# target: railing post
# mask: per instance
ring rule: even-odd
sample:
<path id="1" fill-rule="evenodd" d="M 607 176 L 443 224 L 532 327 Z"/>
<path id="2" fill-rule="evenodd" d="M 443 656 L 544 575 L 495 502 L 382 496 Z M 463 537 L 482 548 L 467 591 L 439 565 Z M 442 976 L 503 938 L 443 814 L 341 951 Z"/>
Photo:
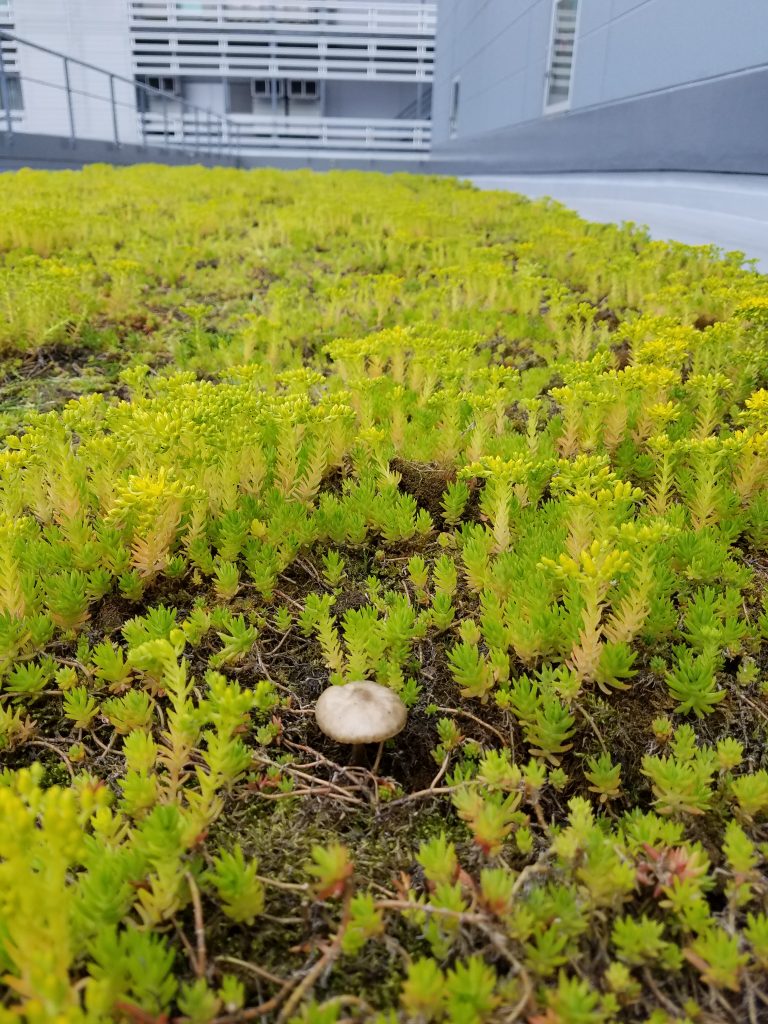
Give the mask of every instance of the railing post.
<path id="1" fill-rule="evenodd" d="M 140 82 L 136 84 L 137 96 L 140 97 L 139 105 L 140 125 L 142 144 L 143 148 L 147 148 L 147 120 L 148 106 L 145 89 L 139 88 Z"/>
<path id="2" fill-rule="evenodd" d="M 115 146 L 119 147 L 120 144 L 118 128 L 117 112 L 115 96 L 115 84 L 114 75 L 110 73 L 109 78 L 111 107 L 113 128 L 113 135 Z"/>
<path id="3" fill-rule="evenodd" d="M 5 114 L 6 126 L 6 131 L 10 141 L 13 134 L 12 120 L 10 102 L 10 90 L 6 73 L 4 59 L 2 51 L 2 41 L 4 34 L 0 30 L 0 100 L 2 103 Z"/>
<path id="4" fill-rule="evenodd" d="M 199 110 L 196 106 L 194 112 L 195 121 L 194 122 L 195 139 L 194 148 L 194 153 L 197 158 L 200 154 L 200 133 Z"/>
<path id="5" fill-rule="evenodd" d="M 75 144 L 75 123 L 72 96 L 69 69 L 69 59 L 65 56 L 63 59 L 63 65 L 68 111 L 70 133 L 70 137 L 73 147 Z"/>
<path id="6" fill-rule="evenodd" d="M 163 102 L 163 117 L 164 139 L 164 145 L 167 150 L 168 146 L 168 124 L 167 101 L 167 97 L 164 93 L 162 96 Z"/>

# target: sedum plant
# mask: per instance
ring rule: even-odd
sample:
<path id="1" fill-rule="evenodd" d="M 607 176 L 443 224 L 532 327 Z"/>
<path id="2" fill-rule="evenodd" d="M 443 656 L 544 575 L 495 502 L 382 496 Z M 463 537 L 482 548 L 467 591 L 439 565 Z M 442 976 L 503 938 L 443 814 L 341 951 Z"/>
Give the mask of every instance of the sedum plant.
<path id="1" fill-rule="evenodd" d="M 574 1022 L 760 1019 L 768 944 L 764 875 L 768 786 L 764 761 L 768 440 L 768 285 L 735 254 L 654 240 L 634 225 L 588 224 L 564 207 L 429 176 L 92 166 L 68 176 L 21 172 L 4 183 L 0 237 L 0 581 L 0 1021 L 299 1021 Z M 394 740 L 350 763 L 313 728 L 313 705 L 323 689 L 362 678 L 395 689 L 409 709 L 408 727 Z"/>

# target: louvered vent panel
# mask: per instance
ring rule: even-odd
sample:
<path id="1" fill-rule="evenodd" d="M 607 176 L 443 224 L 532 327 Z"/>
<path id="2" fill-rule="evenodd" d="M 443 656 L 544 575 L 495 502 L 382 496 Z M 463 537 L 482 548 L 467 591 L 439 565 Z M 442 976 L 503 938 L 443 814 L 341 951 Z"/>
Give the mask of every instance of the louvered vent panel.
<path id="1" fill-rule="evenodd" d="M 546 109 L 565 107 L 569 103 L 573 66 L 573 62 L 576 33 L 578 0 L 556 0 L 553 22 L 553 28 L 547 84 Z"/>

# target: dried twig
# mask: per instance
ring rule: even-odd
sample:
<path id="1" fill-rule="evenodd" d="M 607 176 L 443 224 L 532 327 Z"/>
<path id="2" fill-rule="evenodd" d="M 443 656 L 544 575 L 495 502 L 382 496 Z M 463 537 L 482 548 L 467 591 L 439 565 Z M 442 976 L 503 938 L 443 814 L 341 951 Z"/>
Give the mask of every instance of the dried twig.
<path id="1" fill-rule="evenodd" d="M 756 712 L 768 722 L 768 714 L 754 701 L 742 692 L 740 695 L 740 699 L 746 703 Z"/>
<path id="2" fill-rule="evenodd" d="M 71 781 L 74 782 L 75 778 L 75 773 L 72 765 L 67 755 L 52 743 L 41 739 L 30 739 L 25 742 L 31 745 L 40 746 L 50 750 L 56 754 L 64 763 L 68 771 Z"/>
<path id="3" fill-rule="evenodd" d="M 248 961 L 245 961 L 235 957 L 224 955 L 214 957 L 217 962 L 227 963 L 236 966 L 253 974 L 263 980 L 282 986 L 286 984 L 286 979 L 278 976 Z"/>
<path id="4" fill-rule="evenodd" d="M 310 883 L 290 883 L 282 881 L 265 876 L 255 875 L 254 877 L 263 884 L 276 888 L 288 891 L 305 892 L 310 889 Z"/>
<path id="5" fill-rule="evenodd" d="M 405 912 L 412 911 L 452 918 L 460 923 L 476 927 L 486 936 L 497 951 L 512 967 L 523 983 L 523 992 L 520 998 L 505 1019 L 511 1022 L 517 1020 L 529 1002 L 533 989 L 531 980 L 521 963 L 509 948 L 505 936 L 494 927 L 492 920 L 480 913 L 469 911 L 455 911 L 451 909 L 399 899 L 384 899 L 376 901 L 375 907 L 384 910 L 390 909 Z"/>
<path id="6" fill-rule="evenodd" d="M 106 746 L 100 744 L 102 748 L 103 753 L 96 758 L 96 763 L 102 762 L 111 751 L 117 737 L 117 732 L 113 731 Z"/>
<path id="7" fill-rule="evenodd" d="M 376 778 L 369 769 L 358 765 L 342 765 L 328 758 L 320 752 L 309 746 L 285 739 L 282 741 L 286 747 L 306 753 L 315 758 L 317 763 L 321 763 L 332 769 L 334 773 L 352 777 L 359 776 L 367 777 L 372 781 Z M 353 788 L 366 789 L 361 784 L 355 783 Z M 305 763 L 302 767 L 309 767 Z"/>
<path id="8" fill-rule="evenodd" d="M 174 919 L 173 922 L 177 935 L 183 946 L 188 957 L 192 969 L 196 974 L 197 966 L 197 956 L 195 950 L 187 937 L 178 921 Z"/>
<path id="9" fill-rule="evenodd" d="M 608 751 L 602 736 L 596 724 L 590 714 L 580 704 L 575 704 L 576 708 L 583 716 L 589 724 L 599 743 L 604 754 L 608 755 Z"/>
<path id="10" fill-rule="evenodd" d="M 186 872 L 185 875 L 193 904 L 195 927 L 195 935 L 197 952 L 195 969 L 198 978 L 204 977 L 207 969 L 207 956 L 205 936 L 205 928 L 200 893 L 194 878 L 190 872 Z"/>
<path id="11" fill-rule="evenodd" d="M 277 645 L 271 650 L 267 652 L 271 657 L 278 652 L 282 647 L 286 640 L 290 635 L 291 631 L 289 630 L 285 631 Z"/>
<path id="12" fill-rule="evenodd" d="M 680 1018 L 684 1017 L 683 1011 L 667 996 L 661 990 L 656 983 L 649 969 L 647 967 L 643 969 L 643 978 L 646 984 L 662 1007 L 676 1018 Z"/>
<path id="13" fill-rule="evenodd" d="M 350 796 L 346 796 L 336 793 L 329 786 L 317 786 L 276 793 L 264 793 L 262 792 L 258 794 L 259 799 L 274 801 L 299 797 L 304 796 L 332 796 L 343 802 L 350 803 L 361 806 L 365 806 L 364 802 Z"/>
<path id="14" fill-rule="evenodd" d="M 333 939 L 319 959 L 307 973 L 285 1003 L 277 1019 L 277 1024 L 281 1024 L 289 1018 L 293 1010 L 298 1006 L 305 994 L 309 992 L 315 982 L 326 969 L 331 966 L 341 951 L 341 945 L 350 917 L 350 908 L 353 889 L 349 885 L 345 898 L 340 925 Z"/>
<path id="15" fill-rule="evenodd" d="M 502 733 L 489 723 L 484 721 L 478 717 L 471 713 L 462 709 L 438 706 L 437 710 L 444 713 L 464 717 L 474 722 L 497 737 L 503 746 L 507 746 L 509 741 Z"/>
<path id="16" fill-rule="evenodd" d="M 429 790 L 434 790 L 439 782 L 442 778 L 447 770 L 450 759 L 450 751 L 445 754 L 445 755 L 438 771 L 429 786 Z"/>
<path id="17" fill-rule="evenodd" d="M 93 678 L 93 671 L 80 661 L 75 659 L 53 655 L 58 663 L 77 668 L 81 672 L 88 678 Z"/>
<path id="18" fill-rule="evenodd" d="M 468 786 L 477 785 L 481 784 L 479 780 L 472 780 L 458 784 L 441 787 L 427 788 L 390 801 L 382 805 L 382 810 L 384 810 L 418 800 L 430 797 L 446 795 Z"/>
<path id="19" fill-rule="evenodd" d="M 314 789 L 321 788 L 336 795 L 339 799 L 365 806 L 365 802 L 352 794 L 349 789 L 361 789 L 365 791 L 363 786 L 353 784 L 346 787 L 341 786 L 331 781 L 326 781 L 290 765 L 282 765 L 272 761 L 271 759 L 254 754 L 252 759 L 257 763 L 278 769 L 280 771 L 309 783 Z M 297 791 L 280 795 L 284 798 L 291 795 L 305 794 L 306 790 Z M 268 798 L 269 794 L 259 794 L 263 797 Z"/>
<path id="20" fill-rule="evenodd" d="M 241 1024 L 241 1022 L 253 1020 L 268 1015 L 278 1008 L 296 983 L 295 979 L 289 979 L 274 997 L 255 1007 L 247 1008 L 214 1018 L 209 1024 Z M 175 1017 L 172 1024 L 188 1024 L 189 1017 Z"/>

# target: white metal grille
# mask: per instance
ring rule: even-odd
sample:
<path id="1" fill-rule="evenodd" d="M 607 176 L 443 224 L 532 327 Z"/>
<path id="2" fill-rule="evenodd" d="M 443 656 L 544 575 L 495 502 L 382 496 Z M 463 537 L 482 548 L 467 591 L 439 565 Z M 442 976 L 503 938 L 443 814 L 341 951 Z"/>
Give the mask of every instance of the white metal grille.
<path id="1" fill-rule="evenodd" d="M 576 34 L 578 9 L 578 0 L 555 0 L 545 105 L 546 110 L 562 109 L 568 106 L 570 95 Z"/>
<path id="2" fill-rule="evenodd" d="M 133 66 L 137 73 L 153 75 L 190 74 L 215 77 L 240 75 L 348 79 L 375 79 L 383 81 L 432 81 L 435 49 L 431 42 L 382 37 L 368 40 L 348 37 L 248 36 L 209 34 L 154 33 L 133 36 Z"/>
<path id="3" fill-rule="evenodd" d="M 433 37 L 436 30 L 436 2 L 389 2 L 385 0 L 363 3 L 352 0 L 337 0 L 333 3 L 311 2 L 304 0 L 241 0 L 235 3 L 224 0 L 205 0 L 201 2 L 182 2 L 178 0 L 129 0 L 129 15 L 133 29 L 165 27 L 268 31 L 273 32 L 317 32 L 379 34 L 398 34 Z"/>
<path id="4" fill-rule="evenodd" d="M 429 147 L 430 121 L 421 115 L 423 95 L 433 78 L 436 7 L 434 0 L 215 0 L 126 0 L 130 18 L 133 71 L 139 78 L 169 76 L 193 83 L 199 97 L 203 79 L 217 85 L 223 81 L 229 117 L 239 144 L 252 152 L 258 149 L 359 151 L 422 153 Z M 182 120 L 169 106 L 164 112 L 154 104 L 144 111 L 142 126 L 149 137 L 164 136 L 172 144 L 199 142 L 203 148 L 222 140 L 208 138 L 209 126 Z M 338 100 L 340 87 L 354 94 L 356 82 L 379 83 L 371 117 L 363 119 L 361 103 Z M 327 114 L 325 82 L 334 82 L 334 102 L 351 112 L 346 117 Z M 409 83 L 414 101 L 403 107 L 403 88 L 394 83 Z M 279 109 L 275 101 L 283 87 L 286 101 Z M 272 113 L 267 112 L 265 99 L 272 101 Z M 298 97 L 294 87 L 305 82 Z"/>

